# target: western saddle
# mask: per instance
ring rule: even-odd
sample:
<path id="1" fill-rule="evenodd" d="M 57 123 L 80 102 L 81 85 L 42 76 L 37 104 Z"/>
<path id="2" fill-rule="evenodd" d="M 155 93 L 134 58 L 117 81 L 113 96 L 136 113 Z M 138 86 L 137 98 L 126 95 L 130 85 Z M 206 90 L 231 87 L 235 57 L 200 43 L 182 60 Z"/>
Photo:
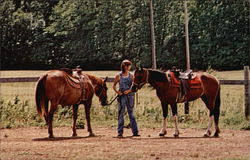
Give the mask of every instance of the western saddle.
<path id="1" fill-rule="evenodd" d="M 80 102 L 85 100 L 85 85 L 84 80 L 86 79 L 84 75 L 82 74 L 82 70 L 80 66 L 78 66 L 74 69 L 64 68 L 59 69 L 67 73 L 67 77 L 69 78 L 66 78 L 71 80 L 69 81 L 68 81 L 73 87 L 81 89 L 82 91 L 80 100 L 79 100 Z"/>
<path id="2" fill-rule="evenodd" d="M 187 93 L 190 89 L 190 88 L 188 80 L 194 79 L 196 75 L 192 74 L 192 70 L 190 70 L 190 69 L 183 72 L 180 71 L 182 70 L 176 69 L 174 66 L 171 71 L 173 72 L 176 79 L 180 81 L 180 91 L 177 96 L 176 101 L 179 102 L 186 102 L 187 100 L 187 96 L 186 98 Z"/>

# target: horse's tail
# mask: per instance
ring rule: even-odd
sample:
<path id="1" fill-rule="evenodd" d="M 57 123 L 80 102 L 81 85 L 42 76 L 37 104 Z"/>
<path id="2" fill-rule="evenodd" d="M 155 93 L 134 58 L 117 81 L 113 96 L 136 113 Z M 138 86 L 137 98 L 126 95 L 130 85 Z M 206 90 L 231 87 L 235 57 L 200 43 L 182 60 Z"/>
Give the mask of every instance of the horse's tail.
<path id="1" fill-rule="evenodd" d="M 40 78 L 38 81 L 36 88 L 35 98 L 36 102 L 37 111 L 40 116 L 47 116 L 47 111 L 45 109 L 45 105 L 47 104 L 44 104 L 49 102 L 46 102 L 46 97 L 45 93 L 46 95 L 45 88 L 45 83 L 47 76 L 47 74 L 41 77 Z"/>
<path id="2" fill-rule="evenodd" d="M 220 85 L 219 88 L 216 99 L 215 103 L 214 114 L 214 120 L 216 124 L 217 122 L 217 125 L 219 121 L 220 111 L 221 100 L 220 95 Z"/>

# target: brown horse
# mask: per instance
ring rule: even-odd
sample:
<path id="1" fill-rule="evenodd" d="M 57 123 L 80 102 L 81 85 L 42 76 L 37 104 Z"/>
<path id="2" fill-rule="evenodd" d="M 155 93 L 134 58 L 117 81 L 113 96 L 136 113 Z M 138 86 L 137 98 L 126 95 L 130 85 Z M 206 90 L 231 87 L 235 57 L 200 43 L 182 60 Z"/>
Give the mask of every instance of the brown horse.
<path id="1" fill-rule="evenodd" d="M 99 97 L 99 100 L 103 106 L 107 104 L 107 89 L 106 82 L 107 78 L 104 80 L 95 76 L 86 74 L 81 74 L 84 80 L 82 84 L 80 81 L 64 71 L 60 70 L 52 70 L 45 73 L 38 81 L 36 88 L 36 102 L 37 110 L 39 115 L 44 116 L 47 126 L 48 124 L 48 129 L 49 137 L 52 138 L 54 137 L 53 133 L 52 126 L 53 115 L 57 108 L 59 104 L 63 106 L 69 106 L 73 105 L 73 136 L 77 136 L 76 129 L 76 124 L 78 108 L 79 104 L 84 104 L 87 122 L 87 126 L 88 130 L 90 136 L 94 136 L 91 126 L 90 121 L 90 110 L 92 103 L 92 99 L 94 94 Z M 50 107 L 48 106 L 50 101 Z"/>
<path id="2" fill-rule="evenodd" d="M 179 136 L 179 131 L 177 121 L 178 121 L 177 116 L 177 103 L 178 96 L 180 92 L 180 87 L 178 87 L 178 81 L 174 76 L 173 72 L 170 71 L 164 72 L 156 70 L 141 68 L 137 68 L 134 73 L 134 82 L 132 88 L 133 91 L 138 91 L 136 90 L 141 89 L 144 84 L 148 83 L 156 89 L 156 93 L 161 102 L 162 109 L 163 113 L 163 127 L 158 135 L 163 136 L 166 134 L 166 119 L 168 112 L 168 104 L 170 104 L 172 112 L 174 122 L 175 126 L 175 131 L 174 136 L 177 137 Z M 211 129 L 214 119 L 215 125 L 215 131 L 214 136 L 218 138 L 220 131 L 218 124 L 219 120 L 220 108 L 220 85 L 218 80 L 213 76 L 209 74 L 205 73 L 193 73 L 196 75 L 195 82 L 197 84 L 193 85 L 192 82 L 189 82 L 190 88 L 186 95 L 186 100 L 187 102 L 195 100 L 201 98 L 210 112 L 210 118 L 208 127 L 204 136 L 207 137 L 211 135 Z M 177 83 L 174 83 L 175 80 Z"/>

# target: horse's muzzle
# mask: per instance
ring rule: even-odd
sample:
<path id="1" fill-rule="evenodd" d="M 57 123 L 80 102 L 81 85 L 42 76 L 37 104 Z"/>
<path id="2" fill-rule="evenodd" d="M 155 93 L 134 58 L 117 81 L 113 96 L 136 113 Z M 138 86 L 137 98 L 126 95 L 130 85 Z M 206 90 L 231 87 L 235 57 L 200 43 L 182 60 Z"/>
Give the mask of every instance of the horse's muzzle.
<path id="1" fill-rule="evenodd" d="M 108 105 L 107 97 L 103 98 L 101 101 L 101 105 L 104 106 Z"/>
<path id="2" fill-rule="evenodd" d="M 138 85 L 134 84 L 133 84 L 131 89 L 133 93 L 134 92 L 137 92 L 138 90 Z"/>

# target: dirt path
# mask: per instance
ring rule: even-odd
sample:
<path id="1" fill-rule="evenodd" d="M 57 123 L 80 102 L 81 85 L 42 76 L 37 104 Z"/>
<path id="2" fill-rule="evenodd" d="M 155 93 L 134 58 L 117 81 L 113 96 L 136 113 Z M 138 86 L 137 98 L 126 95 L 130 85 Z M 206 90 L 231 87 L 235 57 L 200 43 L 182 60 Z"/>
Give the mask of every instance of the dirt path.
<path id="1" fill-rule="evenodd" d="M 228 130 L 222 130 L 221 138 L 203 138 L 202 135 L 205 130 L 185 129 L 181 129 L 181 133 L 180 138 L 173 138 L 172 135 L 173 129 L 169 129 L 169 132 L 167 136 L 163 138 L 158 137 L 157 132 L 158 134 L 159 129 L 141 129 L 140 131 L 141 137 L 137 138 L 128 137 L 132 134 L 130 130 L 125 130 L 125 138 L 121 139 L 113 138 L 116 134 L 115 128 L 93 128 L 97 137 L 87 137 L 87 133 L 86 130 L 78 130 L 78 137 L 74 138 L 70 137 L 72 133 L 70 127 L 56 128 L 54 129 L 54 133 L 57 138 L 53 139 L 47 139 L 47 128 L 41 128 L 29 127 L 31 128 L 7 129 L 0 130 L 1 133 L 0 138 L 1 141 L 0 146 L 1 155 L 0 156 L 2 160 L 9 159 L 23 159 L 27 160 L 42 159 L 87 159 L 91 160 L 104 159 L 108 160 L 115 159 L 121 159 L 125 160 L 129 159 L 133 160 L 138 159 L 148 159 L 152 160 L 157 159 L 226 159 L 231 158 L 250 159 L 250 131 Z"/>

